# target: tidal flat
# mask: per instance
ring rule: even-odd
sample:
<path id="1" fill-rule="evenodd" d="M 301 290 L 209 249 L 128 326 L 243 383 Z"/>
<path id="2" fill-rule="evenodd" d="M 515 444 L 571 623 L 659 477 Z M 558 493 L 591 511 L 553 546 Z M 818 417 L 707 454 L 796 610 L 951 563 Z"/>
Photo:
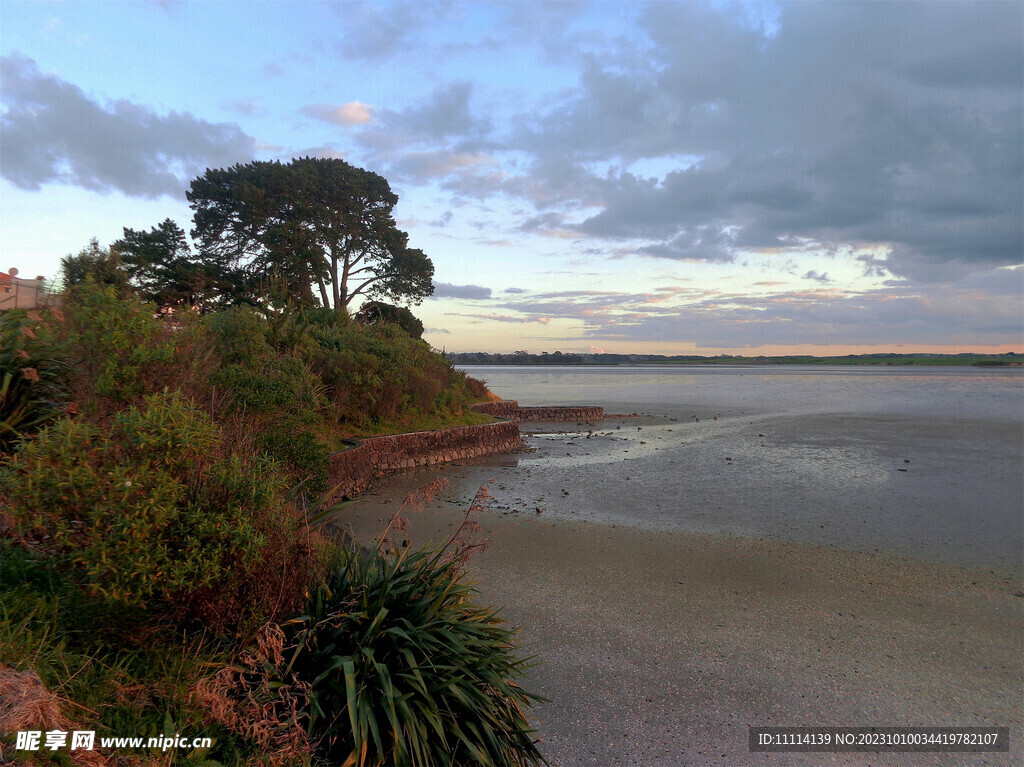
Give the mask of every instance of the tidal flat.
<path id="1" fill-rule="evenodd" d="M 1024 666 L 1024 588 L 1022 573 L 1022 434 L 1018 404 L 1020 378 L 952 377 L 839 379 L 839 394 L 823 401 L 807 394 L 818 382 L 772 378 L 758 382 L 705 378 L 679 390 L 684 397 L 622 397 L 605 382 L 575 395 L 550 383 L 516 391 L 488 379 L 498 393 L 526 404 L 605 404 L 607 411 L 639 414 L 590 424 L 526 425 L 529 451 L 411 472 L 380 482 L 337 520 L 362 541 L 371 541 L 408 494 L 440 477 L 448 487 L 420 510 L 406 510 L 412 545 L 442 542 L 456 528 L 478 487 L 492 495 L 478 516 L 490 545 L 468 563 L 482 602 L 500 606 L 505 619 L 521 628 L 522 652 L 538 658 L 523 686 L 550 699 L 533 710 L 545 754 L 556 765 L 813 764 L 1013 764 L 1022 761 Z M 748 750 L 748 726 L 1009 726 L 1011 754 L 765 754 Z"/>

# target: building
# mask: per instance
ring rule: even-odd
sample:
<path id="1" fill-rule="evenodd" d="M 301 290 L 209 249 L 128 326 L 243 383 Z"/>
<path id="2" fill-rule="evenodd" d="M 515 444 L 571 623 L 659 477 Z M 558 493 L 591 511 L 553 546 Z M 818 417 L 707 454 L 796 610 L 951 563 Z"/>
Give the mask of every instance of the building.
<path id="1" fill-rule="evenodd" d="M 0 271 L 0 311 L 17 308 L 31 309 L 49 302 L 51 290 L 49 282 L 42 278 L 28 279 L 20 278 L 17 268 L 12 268 L 7 272 Z"/>

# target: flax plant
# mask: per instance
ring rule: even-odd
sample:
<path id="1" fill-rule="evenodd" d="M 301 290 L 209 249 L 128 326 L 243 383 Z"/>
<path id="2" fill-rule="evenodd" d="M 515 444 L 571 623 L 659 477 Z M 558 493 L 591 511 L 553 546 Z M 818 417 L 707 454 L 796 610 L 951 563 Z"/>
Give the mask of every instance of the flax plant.
<path id="1" fill-rule="evenodd" d="M 493 609 L 476 605 L 457 559 L 444 549 L 430 551 L 405 549 L 371 550 L 347 547 L 340 549 L 337 566 L 311 600 L 308 613 L 288 624 L 295 650 L 291 662 L 291 673 L 310 683 L 309 734 L 318 741 L 318 750 L 333 763 L 348 765 L 522 765 L 544 763 L 524 712 L 538 698 L 522 689 L 515 680 L 523 675 L 529 661 L 515 657 L 515 631 L 506 627 Z"/>

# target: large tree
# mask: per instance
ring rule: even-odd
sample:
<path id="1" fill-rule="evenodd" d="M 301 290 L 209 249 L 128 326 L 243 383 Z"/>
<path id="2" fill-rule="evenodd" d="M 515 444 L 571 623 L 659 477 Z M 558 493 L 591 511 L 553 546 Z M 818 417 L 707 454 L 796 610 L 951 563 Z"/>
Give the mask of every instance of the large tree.
<path id="1" fill-rule="evenodd" d="M 69 254 L 61 259 L 61 274 L 64 287 L 71 287 L 91 281 L 103 285 L 113 285 L 120 294 L 130 293 L 129 276 L 117 252 L 100 246 L 98 239 L 92 238 L 88 246 L 75 255 Z"/>
<path id="2" fill-rule="evenodd" d="M 233 294 L 237 287 L 230 271 L 220 260 L 199 260 L 193 256 L 185 233 L 173 220 L 167 219 L 147 232 L 124 228 L 124 238 L 113 243 L 110 250 L 118 254 L 124 267 L 142 296 L 162 306 L 182 304 L 202 310 L 210 308 Z"/>
<path id="3" fill-rule="evenodd" d="M 255 162 L 224 169 L 210 169 L 192 182 L 187 198 L 194 211 L 194 235 L 205 258 L 226 260 L 244 269 L 253 280 L 274 278 L 286 282 L 293 299 L 302 304 L 315 304 L 314 287 L 323 305 L 345 310 L 358 296 L 387 298 L 418 303 L 433 292 L 433 264 L 421 250 L 408 247 L 408 235 L 397 228 L 392 212 L 398 198 L 383 177 L 340 160 L 305 157 L 286 164 L 278 162 Z"/>

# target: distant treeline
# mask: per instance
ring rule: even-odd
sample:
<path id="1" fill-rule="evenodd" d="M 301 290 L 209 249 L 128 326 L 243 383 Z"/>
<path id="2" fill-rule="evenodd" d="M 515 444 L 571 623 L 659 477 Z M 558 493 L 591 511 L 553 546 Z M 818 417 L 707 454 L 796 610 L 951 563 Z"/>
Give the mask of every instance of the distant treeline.
<path id="1" fill-rule="evenodd" d="M 727 355 L 710 356 L 690 355 L 620 354 L 582 354 L 558 351 L 535 354 L 518 351 L 508 354 L 477 352 L 447 352 L 446 357 L 455 365 L 637 365 L 641 364 L 732 365 L 796 364 L 807 365 L 933 365 L 1018 366 L 1024 364 L 1024 355 L 1017 353 L 990 355 L 968 353 L 956 354 L 906 354 L 886 353 L 820 357 L 807 355 L 763 356 L 751 357 Z"/>

